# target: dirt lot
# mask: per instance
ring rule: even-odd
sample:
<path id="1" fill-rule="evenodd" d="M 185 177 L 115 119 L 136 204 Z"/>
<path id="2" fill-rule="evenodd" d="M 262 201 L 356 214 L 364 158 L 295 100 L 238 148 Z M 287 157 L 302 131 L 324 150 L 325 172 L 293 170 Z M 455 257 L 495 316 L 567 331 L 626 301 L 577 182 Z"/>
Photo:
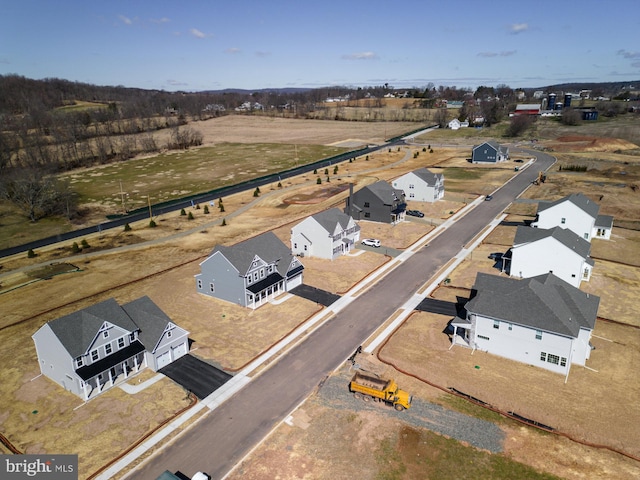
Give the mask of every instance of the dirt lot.
<path id="1" fill-rule="evenodd" d="M 30 336 L 47 321 L 112 296 L 122 303 L 148 294 L 175 322 L 190 331 L 195 355 L 234 372 L 318 310 L 317 304 L 293 297 L 280 305 L 267 305 L 254 312 L 196 294 L 192 283 L 200 262 L 217 243 L 231 244 L 271 228 L 286 243 L 291 226 L 307 215 L 344 202 L 346 189 L 326 190 L 353 181 L 360 186 L 380 178 L 390 179 L 423 165 L 462 170 L 469 149 L 439 149 L 428 155 L 413 147 L 408 154 L 392 152 L 357 160 L 331 184 L 315 185 L 315 175 L 291 180 L 280 189 L 273 186 L 256 199 L 247 194 L 224 198 L 225 213 L 214 207 L 209 215 L 195 209 L 193 222 L 172 214 L 158 219 L 159 228 L 149 229 L 143 221 L 129 233 L 119 232 L 88 239 L 95 256 L 69 256 L 70 245 L 43 250 L 36 259 L 17 258 L 3 259 L 0 298 L 5 313 L 0 320 L 0 339 L 6 347 L 1 354 L 0 431 L 23 452 L 79 452 L 81 478 L 85 478 L 189 404 L 184 392 L 166 379 L 134 396 L 116 388 L 75 410 L 83 402 L 38 375 L 37 360 Z M 448 318 L 414 313 L 381 350 L 379 357 L 421 378 L 445 387 L 453 386 L 501 408 L 511 409 L 573 435 L 638 455 L 640 414 L 634 403 L 640 393 L 632 369 L 640 359 L 638 329 L 601 321 L 596 325 L 595 349 L 588 369 L 574 368 L 566 385 L 562 377 L 484 354 L 450 346 L 442 332 Z M 415 437 L 400 421 L 373 413 L 337 412 L 315 395 L 303 408 L 308 418 L 291 427 L 283 424 L 250 458 L 235 478 L 342 478 L 338 459 L 349 462 L 375 463 L 376 452 L 397 452 L 409 473 L 391 478 L 423 478 L 406 453 L 439 456 L 450 452 L 431 436 L 426 450 L 411 449 L 402 439 Z M 640 464 L 604 450 L 588 448 L 561 437 L 538 433 L 528 428 L 495 419 L 507 433 L 504 456 L 567 478 L 638 478 Z M 584 288 L 602 297 L 600 315 L 613 320 L 638 325 L 633 309 L 640 290 L 636 265 L 620 265 L 638 257 L 638 232 L 614 228 L 614 239 L 606 244 L 593 242 L 596 265 L 592 279 Z M 305 258 L 305 283 L 340 294 L 389 259 L 381 253 L 367 252 L 328 263 Z M 473 168 L 474 177 L 446 178 L 446 202 L 433 205 L 409 205 L 436 219 L 444 219 L 479 194 L 490 191 L 514 173 L 511 164 L 500 169 Z M 451 277 L 450 286 L 437 290 L 436 296 L 449 299 L 468 292 L 477 271 L 496 272 L 486 255 L 509 246 L 515 227 L 499 227 Z M 432 228 L 429 223 L 407 222 L 394 228 L 361 221 L 362 237 L 377 237 L 390 246 L 403 249 Z M 546 184 L 530 189 L 525 196 L 552 200 L 583 186 L 603 179 L 594 172 L 592 178 L 555 172 Z M 629 187 L 617 189 L 615 197 L 606 186 L 579 191 L 602 196 L 602 213 L 621 210 L 630 219 L 639 218 L 637 192 Z M 397 377 L 414 395 L 459 409 L 466 408 L 439 390 L 371 358 L 372 365 Z M 46 260 L 69 261 L 81 270 L 33 282 L 25 268 Z M 515 205 L 509 220 L 518 221 L 532 214 L 527 205 Z M 514 388 L 513 378 L 525 378 L 526 389 Z M 379 478 L 386 465 L 381 463 L 368 478 Z M 309 192 L 317 192 L 317 203 L 298 201 L 310 197 Z M 473 454 L 468 446 L 455 457 Z M 121 247 L 101 253 L 102 246 Z M 137 408 L 152 401 L 153 408 Z M 115 409 L 124 413 L 118 416 L 109 415 Z M 632 164 L 625 168 L 633 175 Z"/>

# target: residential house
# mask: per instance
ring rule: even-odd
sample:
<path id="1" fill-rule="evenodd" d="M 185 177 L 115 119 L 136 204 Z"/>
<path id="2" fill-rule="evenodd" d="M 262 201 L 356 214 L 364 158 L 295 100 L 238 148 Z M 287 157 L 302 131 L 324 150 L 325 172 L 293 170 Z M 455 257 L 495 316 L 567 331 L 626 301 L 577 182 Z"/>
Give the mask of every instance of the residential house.
<path id="1" fill-rule="evenodd" d="M 353 194 L 351 187 L 349 196 L 346 201 L 346 206 L 344 212 L 352 217 L 356 220 L 368 220 L 377 222 L 394 224 L 404 220 L 406 208 L 405 193 L 401 190 L 393 188 L 391 185 L 384 181 L 379 181 L 364 187 Z"/>
<path id="2" fill-rule="evenodd" d="M 84 400 L 92 398 L 112 387 L 119 379 L 124 380 L 147 366 L 156 371 L 189 352 L 188 332 L 177 325 L 154 303 L 146 296 L 121 306 L 112 298 L 47 323 L 32 335 L 34 341 L 41 373 Z"/>
<path id="3" fill-rule="evenodd" d="M 539 202 L 536 218 L 531 224 L 532 227 L 549 229 L 558 226 L 569 229 L 589 241 L 594 237 L 605 239 L 610 239 L 613 222 L 613 217 L 599 214 L 599 205 L 581 193 L 575 193 L 552 202 Z"/>
<path id="4" fill-rule="evenodd" d="M 360 228 L 352 218 L 336 208 L 332 208 L 308 217 L 291 229 L 291 253 L 294 255 L 315 257 L 332 260 L 349 252 L 353 246 L 360 238 Z"/>
<path id="5" fill-rule="evenodd" d="M 550 229 L 533 228 L 525 226 L 518 226 L 513 245 L 503 258 L 503 268 L 511 277 L 528 278 L 547 273 L 551 273 L 573 286 L 579 289 L 581 281 L 589 281 L 594 263 L 590 256 L 591 243 L 569 230 L 558 227 Z"/>
<path id="6" fill-rule="evenodd" d="M 434 174 L 426 168 L 420 168 L 399 177 L 391 182 L 394 188 L 404 191 L 406 200 L 410 201 L 425 202 L 434 202 L 443 198 L 445 193 L 444 184 L 444 177 L 442 173 Z"/>
<path id="7" fill-rule="evenodd" d="M 499 145 L 496 141 L 488 141 L 478 145 L 474 146 L 472 152 L 472 163 L 495 163 L 509 160 L 509 151 L 508 147 Z"/>
<path id="8" fill-rule="evenodd" d="M 584 366 L 591 353 L 590 339 L 595 325 L 600 298 L 581 291 L 551 273 L 521 280 L 482 273 L 478 273 L 469 300 L 465 306 L 466 318 L 457 318 L 450 324 L 453 328 L 453 344 L 465 346 L 545 369 L 568 376 L 572 364 Z"/>
<path id="9" fill-rule="evenodd" d="M 201 273 L 195 276 L 198 293 L 217 298 L 249 308 L 255 309 L 272 299 L 302 283 L 304 267 L 285 244 L 272 232 L 267 232 L 231 246 L 218 245 L 204 261 L 200 263 Z"/>

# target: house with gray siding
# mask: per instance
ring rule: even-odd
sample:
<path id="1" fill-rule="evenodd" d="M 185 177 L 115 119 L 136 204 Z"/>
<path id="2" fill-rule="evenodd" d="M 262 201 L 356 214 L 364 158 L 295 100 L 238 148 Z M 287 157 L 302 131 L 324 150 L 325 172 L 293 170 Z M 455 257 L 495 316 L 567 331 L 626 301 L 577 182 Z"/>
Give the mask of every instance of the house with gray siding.
<path id="1" fill-rule="evenodd" d="M 121 381 L 147 367 L 155 371 L 189 352 L 188 332 L 177 325 L 149 298 L 145 296 L 121 306 L 112 298 L 47 323 L 32 335 L 41 372 L 67 390 L 85 400 L 93 398 Z"/>
<path id="2" fill-rule="evenodd" d="M 332 208 L 308 217 L 293 227 L 291 231 L 291 251 L 293 255 L 314 257 L 332 260 L 342 255 L 348 254 L 354 245 L 360 238 L 360 228 L 353 218 L 336 208 Z"/>
<path id="3" fill-rule="evenodd" d="M 594 263 L 590 256 L 591 243 L 570 230 L 557 227 L 550 229 L 533 228 L 525 226 L 518 226 L 512 247 L 503 257 L 503 270 L 513 277 L 524 278 L 532 277 L 550 272 L 575 287 L 579 289 L 581 281 L 589 281 Z"/>
<path id="4" fill-rule="evenodd" d="M 496 163 L 509 160 L 509 151 L 508 147 L 500 145 L 495 141 L 488 141 L 478 145 L 474 146 L 472 150 L 472 163 Z"/>
<path id="5" fill-rule="evenodd" d="M 195 276 L 197 291 L 202 294 L 254 309 L 297 286 L 302 284 L 304 267 L 285 244 L 272 232 L 267 232 L 231 246 L 218 245 L 204 261 L 200 263 L 201 273 Z"/>
<path id="6" fill-rule="evenodd" d="M 394 224 L 404 220 L 406 208 L 405 191 L 393 188 L 390 184 L 384 181 L 379 181 L 367 186 L 354 193 L 350 192 L 349 196 L 346 201 L 344 212 L 356 220 L 368 220 L 377 222 Z"/>
<path id="7" fill-rule="evenodd" d="M 426 168 L 420 168 L 399 177 L 392 182 L 393 187 L 404 192 L 407 201 L 428 202 L 432 203 L 444 198 L 445 189 L 444 188 L 444 176 L 440 173 L 433 173 Z"/>
<path id="8" fill-rule="evenodd" d="M 568 376 L 572 364 L 585 366 L 592 349 L 590 341 L 597 317 L 599 297 L 583 292 L 550 273 L 522 280 L 482 273 L 478 273 L 469 300 L 465 306 L 467 317 L 454 319 L 451 323 L 453 329 L 452 344 L 483 351 Z"/>

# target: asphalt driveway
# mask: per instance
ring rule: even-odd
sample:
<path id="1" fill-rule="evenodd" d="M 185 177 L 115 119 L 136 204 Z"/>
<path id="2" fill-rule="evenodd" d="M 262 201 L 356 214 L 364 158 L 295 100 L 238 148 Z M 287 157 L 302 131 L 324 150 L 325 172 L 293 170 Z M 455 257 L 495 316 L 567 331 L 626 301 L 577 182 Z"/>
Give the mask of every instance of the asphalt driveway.
<path id="1" fill-rule="evenodd" d="M 189 354 L 181 357 L 158 371 L 169 378 L 194 394 L 201 400 L 205 398 L 226 383 L 233 376 Z"/>
<path id="2" fill-rule="evenodd" d="M 328 307 L 340 298 L 340 296 L 336 294 L 307 285 L 302 284 L 289 291 L 294 295 L 313 301 L 323 306 Z"/>

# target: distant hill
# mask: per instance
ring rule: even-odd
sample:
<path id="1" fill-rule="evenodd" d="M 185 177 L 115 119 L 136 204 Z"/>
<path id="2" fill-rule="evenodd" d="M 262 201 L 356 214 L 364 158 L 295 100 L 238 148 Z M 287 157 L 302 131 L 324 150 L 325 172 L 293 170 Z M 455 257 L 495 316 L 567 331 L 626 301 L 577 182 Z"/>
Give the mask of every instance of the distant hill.
<path id="1" fill-rule="evenodd" d="M 582 90 L 589 90 L 601 92 L 607 95 L 614 96 L 625 91 L 636 91 L 640 90 L 640 80 L 636 80 L 634 81 L 604 82 L 574 82 L 551 85 L 536 88 L 533 90 L 542 90 L 546 92 L 555 92 L 559 91 L 570 92 L 578 92 Z"/>
<path id="2" fill-rule="evenodd" d="M 252 89 L 253 90 L 246 89 L 226 88 L 228 89 L 214 90 L 207 90 L 196 92 L 202 94 L 227 94 L 232 93 L 236 94 L 249 95 L 253 93 L 265 93 L 286 94 L 305 93 L 314 89 L 309 88 L 274 88 Z"/>

